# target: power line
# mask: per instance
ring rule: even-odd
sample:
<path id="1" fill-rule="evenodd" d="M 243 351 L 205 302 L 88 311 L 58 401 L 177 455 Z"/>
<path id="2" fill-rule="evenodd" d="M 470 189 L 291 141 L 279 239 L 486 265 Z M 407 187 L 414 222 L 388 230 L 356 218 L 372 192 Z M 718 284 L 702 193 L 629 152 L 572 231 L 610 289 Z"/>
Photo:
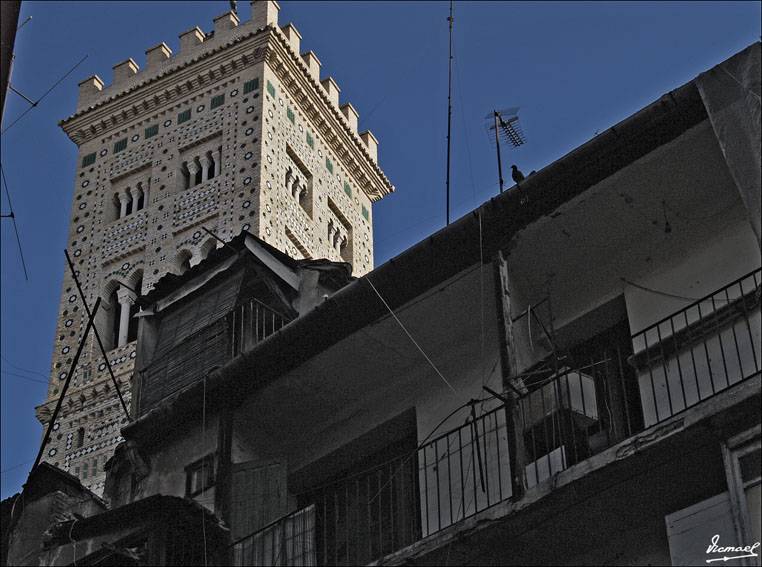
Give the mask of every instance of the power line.
<path id="1" fill-rule="evenodd" d="M 5 473 L 9 471 L 13 470 L 29 463 L 35 460 L 34 458 L 33 458 L 26 461 L 8 468 L 1 470 L 0 473 Z"/>
<path id="2" fill-rule="evenodd" d="M 30 107 L 28 108 L 7 127 L 2 131 L 2 135 L 3 134 L 28 113 L 32 109 L 38 106 L 39 103 L 59 84 L 81 64 L 87 57 L 87 54 L 75 65 L 54 84 L 36 101 L 32 103 Z"/>
<path id="3" fill-rule="evenodd" d="M 391 308 L 372 283 L 369 278 L 366 277 L 365 279 L 382 302 L 402 329 L 432 367 L 438 375 L 453 392 L 457 395 L 458 393 L 442 374 L 422 349 L 399 319 Z"/>
<path id="4" fill-rule="evenodd" d="M 44 384 L 48 385 L 48 382 L 25 376 L 5 370 L 0 370 L 1 374 L 6 374 L 27 380 Z"/>
<path id="5" fill-rule="evenodd" d="M 2 179 L 7 197 L 10 210 L 10 215 L 2 215 L 5 217 L 9 217 L 12 219 L 18 245 L 23 268 L 26 280 L 28 281 L 28 276 L 23 255 L 23 251 L 21 245 L 20 239 L 14 214 L 10 197 L 7 181 L 5 175 L 4 170 L 0 164 L 0 174 L 2 175 Z"/>
<path id="6" fill-rule="evenodd" d="M 29 373 L 36 374 L 43 377 L 47 379 L 48 375 L 39 372 L 26 369 L 18 366 L 12 363 L 8 358 L 3 355 L 0 355 L 2 358 L 4 360 L 15 369 L 23 371 Z"/>

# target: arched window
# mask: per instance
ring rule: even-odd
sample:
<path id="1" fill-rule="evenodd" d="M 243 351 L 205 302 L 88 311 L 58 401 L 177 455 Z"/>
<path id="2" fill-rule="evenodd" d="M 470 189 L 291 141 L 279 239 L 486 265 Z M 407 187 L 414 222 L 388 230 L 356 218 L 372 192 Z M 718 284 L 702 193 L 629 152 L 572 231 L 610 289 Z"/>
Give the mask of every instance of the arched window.
<path id="1" fill-rule="evenodd" d="M 83 446 L 84 442 L 85 431 L 83 427 L 80 427 L 77 432 L 77 441 L 76 446 L 77 448 L 81 448 Z"/>
<path id="2" fill-rule="evenodd" d="M 210 237 L 200 248 L 199 253 L 200 261 L 206 259 L 211 252 L 215 248 L 217 241 L 213 238 Z"/>
<path id="3" fill-rule="evenodd" d="M 192 253 L 186 249 L 184 249 L 179 252 L 175 258 L 175 272 L 177 275 L 181 275 L 185 272 L 191 267 L 190 262 L 192 257 Z"/>

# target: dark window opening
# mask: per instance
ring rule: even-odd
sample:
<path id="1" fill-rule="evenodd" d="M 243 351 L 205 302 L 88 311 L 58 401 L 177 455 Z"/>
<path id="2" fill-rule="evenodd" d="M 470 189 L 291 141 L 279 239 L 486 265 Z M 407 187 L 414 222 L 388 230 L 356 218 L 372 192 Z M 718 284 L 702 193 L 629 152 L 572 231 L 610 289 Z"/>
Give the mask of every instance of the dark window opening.
<path id="1" fill-rule="evenodd" d="M 193 497 L 214 486 L 215 484 L 215 462 L 214 455 L 212 454 L 204 457 L 186 467 L 186 497 Z"/>

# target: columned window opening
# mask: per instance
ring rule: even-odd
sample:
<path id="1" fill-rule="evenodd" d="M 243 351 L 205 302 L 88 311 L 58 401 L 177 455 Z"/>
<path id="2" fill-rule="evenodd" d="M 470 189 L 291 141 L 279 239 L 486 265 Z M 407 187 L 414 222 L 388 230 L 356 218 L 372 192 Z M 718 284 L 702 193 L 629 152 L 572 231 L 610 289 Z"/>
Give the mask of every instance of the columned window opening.
<path id="1" fill-rule="evenodd" d="M 189 155 L 187 161 L 184 162 L 181 170 L 185 180 L 185 189 L 188 189 L 221 175 L 221 148 L 213 148 L 213 149 L 200 152 L 195 155 Z"/>

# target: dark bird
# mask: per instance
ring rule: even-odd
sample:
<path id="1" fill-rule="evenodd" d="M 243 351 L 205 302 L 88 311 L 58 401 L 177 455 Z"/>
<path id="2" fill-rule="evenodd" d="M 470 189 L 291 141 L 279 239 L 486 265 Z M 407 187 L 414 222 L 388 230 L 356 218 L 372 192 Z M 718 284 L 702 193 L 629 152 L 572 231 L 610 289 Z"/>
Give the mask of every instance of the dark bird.
<path id="1" fill-rule="evenodd" d="M 511 165 L 512 171 L 512 178 L 517 184 L 525 179 L 525 177 L 522 172 L 518 169 L 516 165 Z"/>

